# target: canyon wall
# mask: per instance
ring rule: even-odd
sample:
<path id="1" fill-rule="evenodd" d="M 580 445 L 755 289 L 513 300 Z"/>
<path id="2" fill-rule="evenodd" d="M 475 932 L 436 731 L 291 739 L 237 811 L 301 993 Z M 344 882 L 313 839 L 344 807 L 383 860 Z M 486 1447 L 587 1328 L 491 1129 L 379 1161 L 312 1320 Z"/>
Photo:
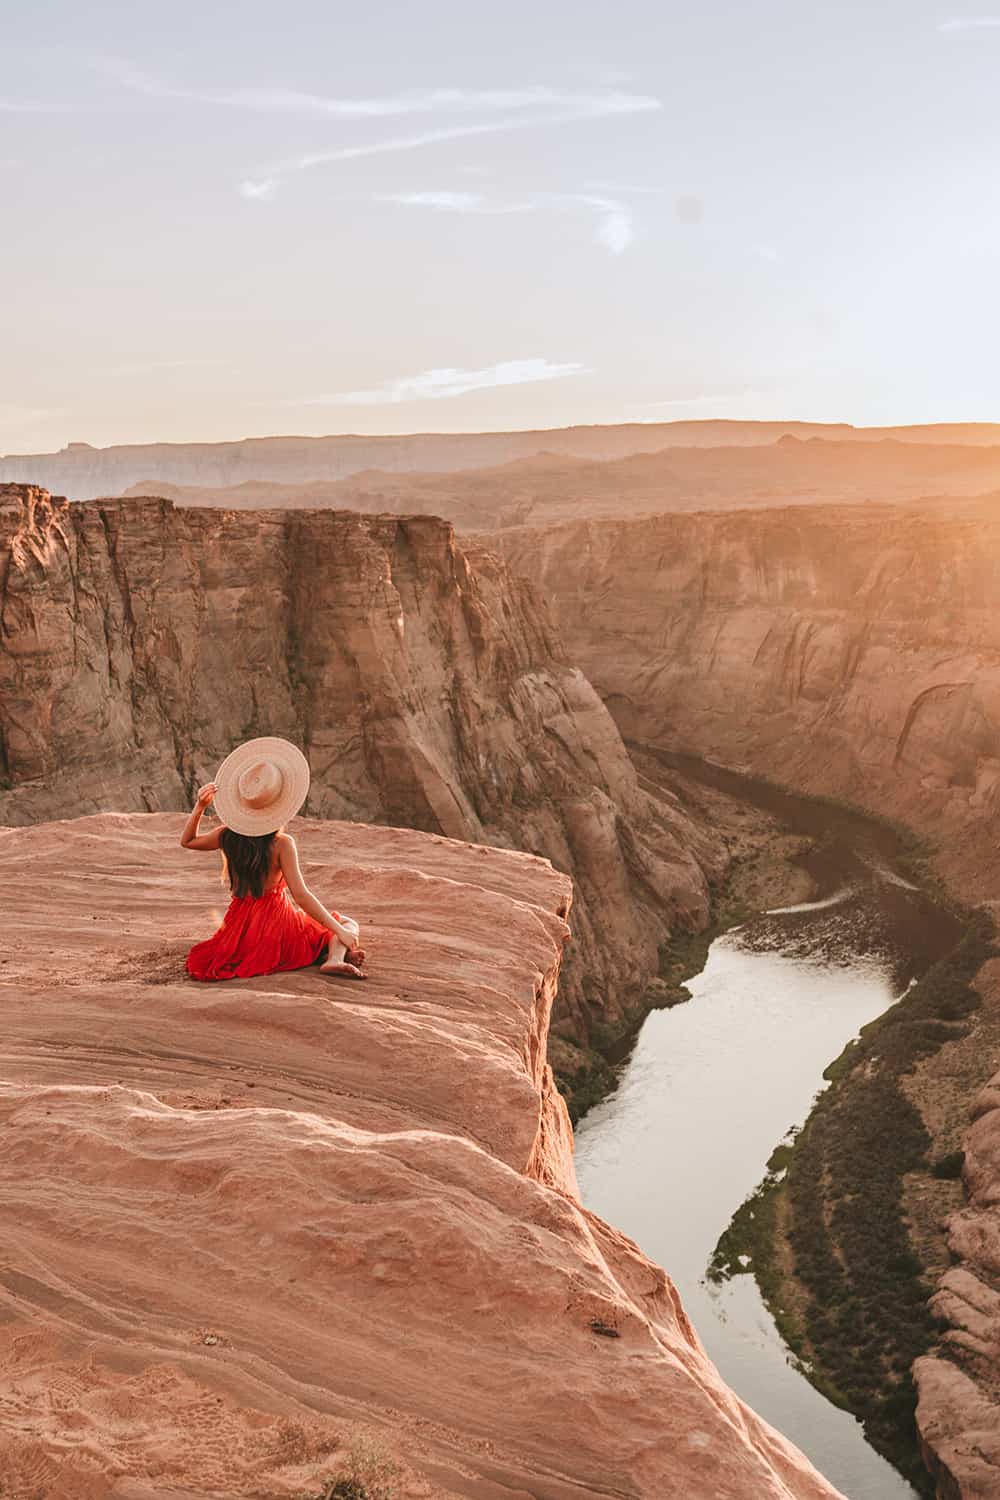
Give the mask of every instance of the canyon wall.
<path id="1" fill-rule="evenodd" d="M 578 427 L 522 432 L 258 437 L 219 443 L 154 443 L 96 448 L 85 442 L 72 442 L 56 453 L 0 456 L 0 482 L 32 483 L 82 499 L 120 493 L 133 485 L 160 482 L 179 485 L 228 486 L 256 480 L 297 484 L 338 479 L 371 468 L 394 472 L 416 470 L 453 471 L 506 463 L 542 452 L 603 461 L 677 446 L 712 447 L 770 445 L 786 435 L 868 443 L 888 439 L 925 444 L 986 446 L 1000 442 L 1000 427 L 995 424 L 937 424 L 899 428 L 854 428 L 847 424 L 708 420 Z"/>
<path id="2" fill-rule="evenodd" d="M 540 858 L 404 830 L 299 820 L 302 861 L 313 887 L 364 918 L 372 978 L 360 987 L 307 970 L 212 985 L 185 978 L 184 951 L 215 924 L 220 894 L 215 859 L 178 847 L 183 815 L 111 813 L 0 831 L 0 998 L 5 1023 L 0 1051 L 0 1190 L 9 1209 L 0 1222 L 0 1469 L 3 1493 L 24 1500 L 196 1500 L 209 1495 L 297 1500 L 327 1493 L 332 1480 L 398 1466 L 389 1490 L 399 1500 L 641 1500 L 838 1500 L 803 1456 L 727 1390 L 705 1353 L 665 1272 L 577 1201 L 568 1118 L 545 1058 L 548 1021 L 563 954 L 571 883 Z"/>
<path id="3" fill-rule="evenodd" d="M 808 792 L 839 795 L 878 812 L 899 816 L 942 842 L 941 865 L 969 898 L 1000 896 L 1000 521 L 993 502 L 965 501 L 951 506 L 884 506 L 772 510 L 754 514 L 661 515 L 618 522 L 598 521 L 496 533 L 487 540 L 521 573 L 537 585 L 549 604 L 570 656 L 595 684 L 626 737 L 656 742 L 775 778 Z"/>
<path id="4" fill-rule="evenodd" d="M 815 793 L 831 794 L 905 821 L 929 837 L 937 867 L 964 899 L 1000 907 L 1000 516 L 990 501 L 958 504 L 773 510 L 756 514 L 663 515 L 621 522 L 589 522 L 495 533 L 489 542 L 545 593 L 570 651 L 600 691 L 626 737 L 684 750 Z M 964 1039 L 945 1042 L 905 1080 L 933 1142 L 930 1159 L 964 1145 L 965 1204 L 929 1176 L 906 1186 L 916 1216 L 935 1203 L 946 1216 L 933 1259 L 944 1268 L 932 1305 L 944 1325 L 939 1353 L 917 1360 L 918 1418 L 926 1458 L 943 1500 L 994 1500 L 1000 1493 L 1000 1078 L 1000 961 L 989 960 L 976 980 L 984 1002 Z"/>
<path id="5" fill-rule="evenodd" d="M 256 734 L 281 734 L 301 744 L 312 766 L 308 813 L 400 824 L 471 840 L 511 845 L 544 854 L 573 878 L 577 893 L 573 948 L 560 997 L 560 1030 L 585 1039 L 591 1016 L 611 1019 L 635 1003 L 657 965 L 657 947 L 674 926 L 700 927 L 709 909 L 706 877 L 725 865 L 721 843 L 692 824 L 674 800 L 642 790 L 613 722 L 583 673 L 569 665 L 532 591 L 492 556 L 459 549 L 449 526 L 432 518 L 371 518 L 336 512 L 238 515 L 175 508 L 164 500 L 70 504 L 28 487 L 0 492 L 0 821 L 13 825 L 92 812 L 183 808 L 233 745 Z"/>

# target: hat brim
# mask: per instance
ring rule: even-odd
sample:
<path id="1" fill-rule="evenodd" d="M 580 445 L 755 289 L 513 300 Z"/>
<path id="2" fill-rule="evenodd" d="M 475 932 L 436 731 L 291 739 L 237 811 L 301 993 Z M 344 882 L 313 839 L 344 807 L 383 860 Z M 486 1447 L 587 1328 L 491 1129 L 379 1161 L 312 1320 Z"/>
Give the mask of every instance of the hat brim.
<path id="1" fill-rule="evenodd" d="M 305 756 L 293 743 L 278 737 L 262 737 L 245 742 L 232 751 L 221 764 L 215 776 L 216 790 L 213 800 L 217 814 L 225 825 L 238 833 L 250 836 L 258 836 L 275 831 L 299 812 L 307 797 L 310 783 L 310 770 Z M 266 807 L 258 809 L 247 806 L 239 795 L 238 785 L 242 773 L 261 760 L 269 760 L 279 768 L 282 776 L 282 786 L 277 798 Z"/>

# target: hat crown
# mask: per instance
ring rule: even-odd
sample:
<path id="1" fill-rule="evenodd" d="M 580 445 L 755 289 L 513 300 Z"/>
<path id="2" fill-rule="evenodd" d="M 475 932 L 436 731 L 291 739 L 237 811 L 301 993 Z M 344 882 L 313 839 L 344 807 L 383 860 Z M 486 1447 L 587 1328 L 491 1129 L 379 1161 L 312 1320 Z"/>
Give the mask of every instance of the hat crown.
<path id="1" fill-rule="evenodd" d="M 257 810 L 263 809 L 273 804 L 281 794 L 284 778 L 281 769 L 271 760 L 263 759 L 247 767 L 239 776 L 237 786 L 240 801 L 249 808 Z"/>
<path id="2" fill-rule="evenodd" d="M 308 763 L 300 748 L 277 736 L 263 736 L 244 742 L 231 751 L 219 767 L 216 777 L 215 808 L 222 822 L 236 833 L 257 837 L 275 831 L 298 813 L 308 794 L 310 778 Z"/>

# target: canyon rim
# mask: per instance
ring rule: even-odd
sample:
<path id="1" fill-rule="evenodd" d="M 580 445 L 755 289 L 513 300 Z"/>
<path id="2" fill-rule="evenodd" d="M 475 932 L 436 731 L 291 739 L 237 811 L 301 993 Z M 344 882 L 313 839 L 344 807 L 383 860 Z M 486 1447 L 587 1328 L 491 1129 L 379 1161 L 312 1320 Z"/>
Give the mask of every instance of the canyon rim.
<path id="1" fill-rule="evenodd" d="M 550 1046 L 567 1073 L 596 1040 L 658 1001 L 662 955 L 673 939 L 704 930 L 733 857 L 733 840 L 673 784 L 644 771 L 640 745 L 680 749 L 895 817 L 932 839 L 934 868 L 960 899 L 993 907 L 1000 870 L 995 841 L 1000 743 L 991 686 L 997 667 L 992 501 L 967 495 L 967 473 L 988 473 L 990 446 L 892 435 L 893 449 L 938 447 L 955 496 L 825 502 L 844 480 L 843 442 L 819 440 L 809 459 L 826 477 L 793 507 L 741 503 L 746 457 L 685 441 L 684 454 L 704 452 L 719 510 L 678 509 L 655 454 L 624 476 L 612 429 L 612 457 L 580 460 L 584 473 L 549 460 L 440 478 L 415 471 L 387 484 L 315 481 L 323 495 L 255 477 L 221 489 L 82 501 L 57 500 L 39 486 L 8 484 L 2 499 L 0 734 L 4 757 L 0 812 L 15 865 L 37 832 L 50 858 L 62 830 L 78 829 L 105 875 L 110 844 L 178 811 L 236 738 L 269 729 L 300 740 L 313 763 L 312 819 L 353 818 L 336 833 L 373 823 L 412 827 L 464 866 L 465 849 L 523 849 L 573 881 L 563 896 L 538 902 L 573 931 L 520 1052 L 536 1093 L 537 1134 L 520 1146 L 516 1170 L 574 1203 L 569 1127 L 545 1061 Z M 946 1183 L 939 1201 L 951 1265 L 941 1267 L 932 1307 L 944 1326 L 939 1349 L 917 1362 L 921 1440 L 942 1495 L 985 1496 L 995 1492 L 995 1144 L 994 963 L 976 978 L 983 1005 L 972 1036 L 921 1065 L 918 1090 L 936 1141 L 963 1142 L 965 1199 Z M 793 1494 L 832 1493 L 799 1455 L 727 1433 L 710 1444 L 734 1470 L 732 1495 L 753 1494 L 743 1464 L 764 1463 L 754 1484 Z M 283 1474 L 271 1448 L 259 1459 L 271 1482 L 297 1484 L 347 1443 L 349 1402 L 322 1436 L 273 1379 L 269 1399 L 226 1420 L 304 1422 L 303 1464 Z M 476 1495 L 456 1474 L 485 1432 L 481 1411 L 451 1431 L 448 1464 L 408 1439 L 398 1450 L 408 1484 Z M 140 949 L 122 982 L 184 1011 L 177 940 Z M 146 1495 L 105 1432 L 98 1440 L 94 1495 Z M 32 1371 L 10 1365 L 15 1390 L 48 1379 L 80 1350 L 52 1343 Z M 554 1452 L 525 1451 L 504 1461 L 560 1495 Z M 782 498 L 790 434 L 747 448 L 756 475 L 770 461 Z M 55 1425 L 17 1462 L 51 1476 L 65 1434 Z M 485 1086 L 473 1112 L 506 1133 L 526 1130 Z M 640 1496 L 688 1471 L 637 1467 L 636 1448 L 624 1463 Z M 81 1087 L 144 1088 L 111 1056 Z M 332 1074 L 320 1112 L 342 1128 L 359 1126 Z M 878 456 L 862 483 L 909 484 L 913 466 Z M 83 1140 L 98 1130 L 104 1094 L 72 1095 Z M 362 1428 L 384 1434 L 387 1393 L 368 1385 Z M 112 951 L 98 902 L 78 940 Z M 431 1004 L 412 973 L 388 1007 Z M 11 1076 L 17 1086 L 51 1088 L 49 1069 L 32 1066 Z M 403 1383 L 391 1396 L 420 1426 L 428 1416 Z M 194 1379 L 173 1331 L 169 1381 Z M 159 1346 L 149 1367 L 132 1351 L 136 1388 L 168 1354 Z M 175 1110 L 178 1078 L 144 1091 Z M 73 1084 L 72 1045 L 56 1071 L 62 1088 Z M 482 1124 L 441 1131 L 482 1144 Z M 448 497 L 474 496 L 482 479 L 484 502 L 457 509 Z M 495 531 L 481 525 L 489 512 L 508 519 Z M 950 457 L 960 446 L 974 453 L 970 467 Z M 326 867 L 313 822 L 309 848 Z M 410 870 L 427 864 L 404 842 Z M 120 1096 L 125 1111 L 155 1107 Z M 710 1481 L 691 1470 L 692 1495 Z M 191 1483 L 175 1453 L 176 1482 Z M 593 515 L 564 521 L 566 506 Z"/>

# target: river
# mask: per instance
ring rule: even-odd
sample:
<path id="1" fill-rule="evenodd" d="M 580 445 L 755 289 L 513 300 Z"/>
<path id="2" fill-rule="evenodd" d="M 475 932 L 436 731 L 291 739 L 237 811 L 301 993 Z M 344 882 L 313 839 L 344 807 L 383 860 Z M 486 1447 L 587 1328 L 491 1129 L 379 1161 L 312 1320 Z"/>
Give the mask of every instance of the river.
<path id="1" fill-rule="evenodd" d="M 709 1258 L 738 1205 L 760 1184 L 772 1149 L 806 1118 L 827 1066 L 861 1027 L 882 1013 L 957 938 L 956 922 L 900 872 L 898 843 L 891 831 L 849 812 L 785 794 L 714 767 L 663 754 L 661 759 L 777 816 L 786 828 L 816 841 L 805 863 L 816 890 L 811 901 L 762 913 L 713 942 L 703 972 L 688 980 L 691 1001 L 648 1015 L 613 1093 L 588 1113 L 575 1132 L 577 1170 L 583 1203 L 626 1232 L 671 1275 L 705 1346 L 726 1381 L 747 1403 L 796 1443 L 849 1500 L 901 1500 L 917 1493 L 866 1441 L 860 1423 L 817 1392 L 795 1367 L 751 1276 L 745 1274 L 718 1288 L 705 1279 Z"/>

